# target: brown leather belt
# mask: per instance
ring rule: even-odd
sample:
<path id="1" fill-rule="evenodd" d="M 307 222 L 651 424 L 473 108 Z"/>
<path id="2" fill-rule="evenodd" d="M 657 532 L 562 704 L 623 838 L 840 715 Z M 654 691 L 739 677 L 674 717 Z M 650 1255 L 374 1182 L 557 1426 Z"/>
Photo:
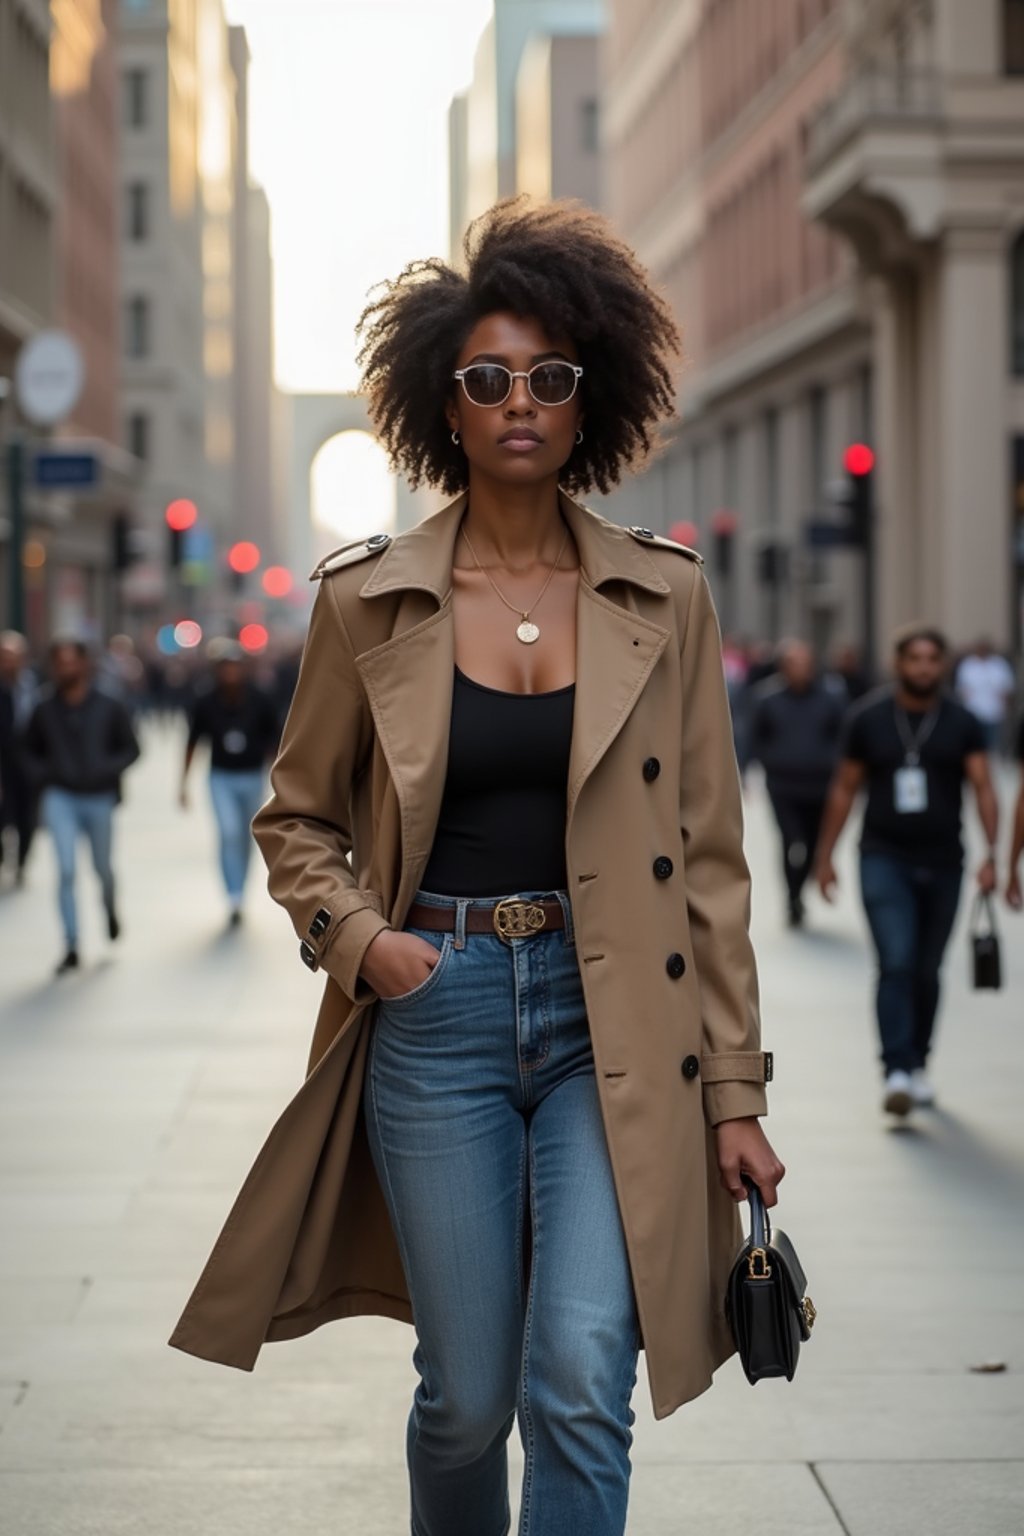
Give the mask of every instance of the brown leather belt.
<path id="1" fill-rule="evenodd" d="M 563 908 L 558 900 L 534 902 L 515 898 L 507 898 L 485 906 L 469 905 L 465 912 L 465 929 L 472 933 L 495 933 L 506 942 L 541 931 L 563 929 L 565 925 Z M 454 931 L 457 907 L 413 903 L 405 920 L 409 926 L 444 932 Z"/>

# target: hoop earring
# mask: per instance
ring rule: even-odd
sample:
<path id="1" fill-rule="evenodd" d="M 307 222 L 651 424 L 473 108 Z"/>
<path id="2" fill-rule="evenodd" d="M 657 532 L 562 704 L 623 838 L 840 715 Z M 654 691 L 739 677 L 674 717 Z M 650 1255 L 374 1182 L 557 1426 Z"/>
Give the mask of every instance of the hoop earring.
<path id="1" fill-rule="evenodd" d="M 456 430 L 451 433 L 451 439 L 453 443 L 458 446 L 460 442 L 460 433 Z"/>
<path id="2" fill-rule="evenodd" d="M 575 441 L 576 445 L 582 444 L 584 435 L 583 434 L 582 429 L 577 429 L 575 437 Z"/>

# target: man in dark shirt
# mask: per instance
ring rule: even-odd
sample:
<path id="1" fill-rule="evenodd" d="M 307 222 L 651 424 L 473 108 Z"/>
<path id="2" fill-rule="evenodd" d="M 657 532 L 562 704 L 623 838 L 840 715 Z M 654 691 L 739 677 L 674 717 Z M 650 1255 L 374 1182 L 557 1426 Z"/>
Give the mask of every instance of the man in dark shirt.
<path id="1" fill-rule="evenodd" d="M 862 896 L 879 961 L 877 1012 L 886 1082 L 884 1108 L 898 1116 L 935 1101 L 925 1070 L 939 999 L 939 971 L 959 903 L 963 862 L 961 824 L 963 780 L 970 780 L 990 851 L 976 877 L 980 890 L 990 893 L 996 886 L 995 852 L 999 810 L 990 778 L 982 728 L 977 719 L 942 690 L 950 652 L 942 633 L 925 626 L 912 626 L 897 636 L 895 655 L 896 685 L 869 695 L 850 711 L 840 765 L 830 794 L 816 860 L 816 878 L 829 901 L 836 882 L 832 853 L 861 786 L 868 788 L 860 848 Z"/>
<path id="2" fill-rule="evenodd" d="M 99 878 L 110 939 L 117 939 L 121 929 L 116 909 L 112 854 L 113 812 L 121 798 L 121 775 L 139 757 L 139 748 L 125 706 L 94 686 L 87 646 L 77 639 L 56 638 L 50 645 L 49 656 L 53 686 L 42 695 L 28 722 L 23 741 L 24 764 L 31 784 L 42 792 L 41 815 L 53 838 L 59 871 L 59 903 L 67 950 L 57 969 L 59 975 L 78 967 L 78 924 L 75 897 L 75 863 L 77 838 L 84 833 L 89 840 L 93 864 Z"/>
<path id="3" fill-rule="evenodd" d="M 197 744 L 205 738 L 210 744 L 210 790 L 219 837 L 221 871 L 228 898 L 231 927 L 240 924 L 243 893 L 252 849 L 251 823 L 265 796 L 265 766 L 275 753 L 279 742 L 279 723 L 273 699 L 246 677 L 243 649 L 233 641 L 213 641 L 206 654 L 214 663 L 214 680 L 197 694 L 192 708 L 180 788 L 180 805 L 188 808 L 187 777 Z"/>
<path id="4" fill-rule="evenodd" d="M 793 640 L 781 647 L 778 676 L 760 684 L 755 695 L 750 744 L 751 756 L 763 764 L 767 788 L 781 836 L 790 926 L 800 926 L 804 916 L 802 891 L 811 869 L 832 773 L 836 765 L 844 707 L 840 696 L 824 687 L 816 675 L 813 652 L 807 644 Z"/>

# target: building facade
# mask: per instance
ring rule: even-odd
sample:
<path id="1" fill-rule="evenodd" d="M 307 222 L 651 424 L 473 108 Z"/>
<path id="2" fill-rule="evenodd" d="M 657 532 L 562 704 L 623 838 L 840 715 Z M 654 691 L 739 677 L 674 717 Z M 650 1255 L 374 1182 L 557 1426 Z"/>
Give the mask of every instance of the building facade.
<path id="1" fill-rule="evenodd" d="M 221 0 L 121 0 L 121 188 L 123 215 L 121 261 L 122 406 L 124 445 L 143 464 L 146 558 L 134 572 L 132 589 L 140 609 L 156 612 L 171 604 L 190 611 L 207 606 L 223 576 L 222 553 L 230 537 L 234 498 L 235 441 L 233 208 L 237 146 L 236 88 Z M 168 503 L 180 498 L 195 502 L 199 512 L 198 533 L 187 535 L 188 568 L 177 574 L 167 571 L 168 533 L 163 520 Z"/>
<path id="2" fill-rule="evenodd" d="M 614 0 L 605 59 L 606 188 L 609 210 L 672 301 L 686 340 L 678 427 L 651 468 L 619 492 L 616 507 L 662 530 L 683 522 L 705 546 L 727 624 L 762 636 L 802 630 L 823 649 L 840 640 L 868 641 L 878 651 L 895 623 L 923 616 L 945 624 L 959 643 L 987 630 L 1003 645 L 1020 636 L 1014 465 L 1023 401 L 1013 373 L 1013 251 L 1024 220 L 1024 81 L 1016 76 L 1021 5 L 981 0 L 969 8 L 944 0 Z M 877 450 L 873 552 L 812 542 L 812 526 L 835 520 L 834 484 L 842 473 L 844 446 L 860 439 Z"/>
<path id="3" fill-rule="evenodd" d="M 545 39 L 597 39 L 604 25 L 604 0 L 494 0 L 493 13 L 477 46 L 472 82 L 464 94 L 453 101 L 449 116 L 451 260 L 459 261 L 462 235 L 470 222 L 500 198 L 516 192 L 519 163 L 516 104 L 521 65 L 532 39 L 536 39 L 521 83 L 533 104 L 543 111 L 545 72 L 564 70 L 574 89 L 584 62 L 558 50 L 545 56 Z M 580 166 L 584 184 L 575 195 L 583 195 L 594 179 L 593 154 L 585 147 L 596 134 L 596 75 L 587 106 L 572 126 L 573 151 L 547 150 L 549 180 L 557 164 L 557 178 L 563 182 L 566 168 Z M 547 121 L 560 129 L 562 118 L 547 107 Z M 534 152 L 532 176 L 538 163 Z"/>

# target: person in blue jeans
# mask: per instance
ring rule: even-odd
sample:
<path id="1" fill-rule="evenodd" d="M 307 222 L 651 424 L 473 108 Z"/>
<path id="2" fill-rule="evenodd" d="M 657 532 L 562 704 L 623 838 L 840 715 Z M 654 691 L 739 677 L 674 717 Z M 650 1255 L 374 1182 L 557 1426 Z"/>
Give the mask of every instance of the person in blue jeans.
<path id="1" fill-rule="evenodd" d="M 139 747 L 125 706 L 94 686 L 88 647 L 81 640 L 58 637 L 50 645 L 49 656 L 52 685 L 39 700 L 27 724 L 22 744 L 25 772 L 36 791 L 42 791 L 41 816 L 53 838 L 59 873 L 59 905 L 65 940 L 65 953 L 56 970 L 61 975 L 79 967 L 79 930 L 75 888 L 77 841 L 83 834 L 89 841 L 93 864 L 99 880 L 110 940 L 116 940 L 121 933 L 112 863 L 113 813 L 121 798 L 121 775 L 139 756 Z"/>
<path id="2" fill-rule="evenodd" d="M 915 624 L 897 634 L 894 653 L 895 685 L 868 695 L 848 713 L 840 763 L 829 796 L 816 857 L 816 878 L 826 899 L 832 900 L 836 879 L 832 853 L 860 789 L 868 792 L 860 846 L 860 890 L 878 959 L 877 1014 L 885 1079 L 884 1108 L 897 1117 L 934 1103 L 935 1092 L 926 1072 L 940 996 L 940 968 L 958 908 L 963 872 L 962 789 L 965 780 L 972 785 L 989 852 L 977 873 L 977 888 L 986 894 L 995 890 L 998 807 L 990 776 L 983 729 L 977 718 L 943 691 L 950 658 L 946 638 L 933 627 Z"/>
<path id="3" fill-rule="evenodd" d="M 188 808 L 187 778 L 197 745 L 204 739 L 210 743 L 210 793 L 218 832 L 221 873 L 229 904 L 229 923 L 234 928 L 241 922 L 243 895 L 252 852 L 251 823 L 265 796 L 266 768 L 278 745 L 279 724 L 273 699 L 246 677 L 245 654 L 238 642 L 215 639 L 206 652 L 214 666 L 213 681 L 198 693 L 191 711 L 179 793 L 181 808 Z"/>

